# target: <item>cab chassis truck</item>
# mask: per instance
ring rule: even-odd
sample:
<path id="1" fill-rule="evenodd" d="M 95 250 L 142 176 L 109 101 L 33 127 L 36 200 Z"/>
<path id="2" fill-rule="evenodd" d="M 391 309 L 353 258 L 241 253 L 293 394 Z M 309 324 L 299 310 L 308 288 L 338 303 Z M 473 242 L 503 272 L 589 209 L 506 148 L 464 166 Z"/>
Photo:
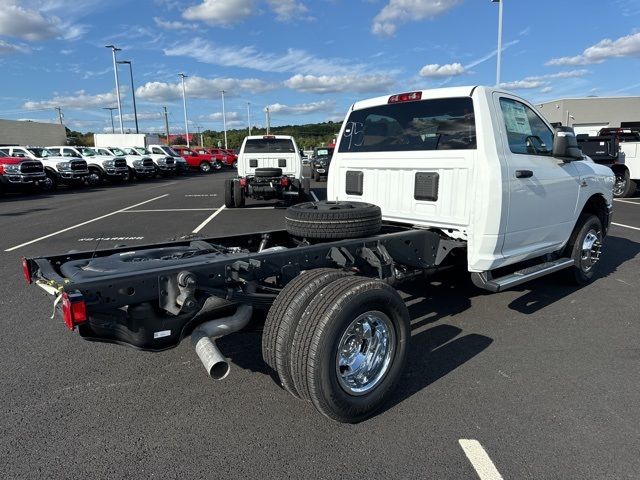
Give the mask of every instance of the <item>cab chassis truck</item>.
<path id="1" fill-rule="evenodd" d="M 264 361 L 276 372 L 283 387 L 294 396 L 310 402 L 324 415 L 339 422 L 359 422 L 378 412 L 401 375 L 410 336 L 410 315 L 394 285 L 449 265 L 465 264 L 475 285 L 494 293 L 558 271 L 579 286 L 593 279 L 611 217 L 613 173 L 582 156 L 572 130 L 562 126 L 554 132 L 530 104 L 509 93 L 485 87 L 458 87 L 407 93 L 358 102 L 352 106 L 345 121 L 329 175 L 328 201 L 300 203 L 285 211 L 285 229 L 247 234 L 22 259 L 25 278 L 53 296 L 66 326 L 85 339 L 123 344 L 157 352 L 173 347 L 188 335 L 209 376 L 220 380 L 228 375 L 230 366 L 216 346 L 215 339 L 246 327 L 254 310 L 267 310 L 262 339 Z M 543 220 L 532 214 L 520 218 L 532 205 L 540 209 Z M 456 206 L 467 212 L 477 205 L 479 211 L 466 215 L 451 210 Z M 375 177 L 383 171 L 389 189 Z M 396 202 L 405 202 L 400 214 Z M 392 159 L 397 171 L 388 170 Z"/>

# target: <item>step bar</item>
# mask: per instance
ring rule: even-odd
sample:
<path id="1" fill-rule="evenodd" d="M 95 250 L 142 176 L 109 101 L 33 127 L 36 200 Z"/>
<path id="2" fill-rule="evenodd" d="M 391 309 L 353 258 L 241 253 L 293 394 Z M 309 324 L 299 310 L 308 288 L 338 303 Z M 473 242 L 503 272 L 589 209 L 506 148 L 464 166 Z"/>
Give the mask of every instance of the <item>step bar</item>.
<path id="1" fill-rule="evenodd" d="M 472 273 L 472 281 L 478 287 L 496 293 L 561 270 L 571 267 L 575 264 L 574 260 L 570 258 L 561 258 L 556 260 L 542 263 L 531 267 L 525 268 L 501 277 L 493 278 L 491 271 Z"/>

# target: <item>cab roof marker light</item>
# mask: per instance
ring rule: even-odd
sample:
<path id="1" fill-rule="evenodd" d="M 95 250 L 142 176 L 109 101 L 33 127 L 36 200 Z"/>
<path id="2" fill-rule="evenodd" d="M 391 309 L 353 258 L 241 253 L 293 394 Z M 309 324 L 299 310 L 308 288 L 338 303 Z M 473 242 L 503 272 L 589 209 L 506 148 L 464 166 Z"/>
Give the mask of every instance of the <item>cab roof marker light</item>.
<path id="1" fill-rule="evenodd" d="M 420 90 L 415 92 L 410 92 L 393 95 L 387 100 L 389 104 L 406 102 L 415 101 L 421 100 L 422 94 Z"/>

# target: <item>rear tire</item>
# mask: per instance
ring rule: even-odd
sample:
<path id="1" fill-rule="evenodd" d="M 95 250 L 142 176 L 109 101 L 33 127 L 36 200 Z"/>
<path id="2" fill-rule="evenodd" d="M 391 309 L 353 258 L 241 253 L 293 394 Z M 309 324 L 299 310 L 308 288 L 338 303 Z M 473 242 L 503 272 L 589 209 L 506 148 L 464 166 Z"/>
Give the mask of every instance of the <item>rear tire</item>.
<path id="1" fill-rule="evenodd" d="M 300 396 L 295 388 L 290 368 L 290 357 L 293 338 L 297 325 L 305 310 L 314 297 L 322 288 L 336 280 L 342 278 L 348 274 L 339 270 L 327 268 L 321 268 L 304 272 L 287 284 L 277 297 L 270 309 L 265 321 L 262 339 L 262 351 L 265 362 L 277 372 L 283 387 L 296 398 Z"/>
<path id="2" fill-rule="evenodd" d="M 208 162 L 204 161 L 202 162 L 201 162 L 199 166 L 199 170 L 203 173 L 209 173 L 211 170 L 211 164 Z"/>
<path id="3" fill-rule="evenodd" d="M 288 208 L 285 215 L 286 230 L 292 235 L 312 239 L 333 239 L 356 238 L 374 235 L 381 230 L 381 209 L 374 205 L 361 202 L 321 201 L 319 202 L 306 202 Z"/>
<path id="4" fill-rule="evenodd" d="M 582 286 L 591 282 L 595 275 L 595 270 L 600 257 L 604 238 L 602 224 L 599 218 L 595 215 L 587 213 L 583 213 L 579 218 L 565 250 L 565 256 L 572 258 L 576 264 L 562 272 L 568 282 L 577 285 Z"/>
<path id="5" fill-rule="evenodd" d="M 254 172 L 255 177 L 260 178 L 269 178 L 282 177 L 283 173 L 281 168 L 268 168 L 256 168 Z"/>
<path id="6" fill-rule="evenodd" d="M 376 413 L 386 400 L 390 391 L 400 377 L 405 362 L 410 334 L 410 318 L 407 308 L 395 289 L 379 280 L 360 277 L 350 277 L 336 280 L 323 288 L 309 304 L 299 322 L 294 335 L 291 352 L 291 371 L 296 389 L 304 399 L 310 400 L 323 415 L 340 422 L 357 423 Z"/>
<path id="7" fill-rule="evenodd" d="M 226 179 L 224 185 L 224 200 L 226 208 L 234 208 L 235 206 L 233 197 L 234 189 L 234 183 L 233 179 Z"/>
<path id="8" fill-rule="evenodd" d="M 235 180 L 233 183 L 233 196 L 234 206 L 237 208 L 241 208 L 245 206 L 245 194 L 244 190 L 239 181 Z"/>

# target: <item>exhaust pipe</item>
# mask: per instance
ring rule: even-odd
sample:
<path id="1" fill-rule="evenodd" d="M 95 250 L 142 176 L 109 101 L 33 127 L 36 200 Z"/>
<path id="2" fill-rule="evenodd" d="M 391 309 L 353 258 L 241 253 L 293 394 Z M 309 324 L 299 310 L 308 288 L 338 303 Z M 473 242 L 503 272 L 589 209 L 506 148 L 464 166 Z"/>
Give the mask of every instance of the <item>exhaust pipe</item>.
<path id="1" fill-rule="evenodd" d="M 222 355 L 215 343 L 215 338 L 223 336 L 240 330 L 247 325 L 251 317 L 253 307 L 246 305 L 240 305 L 234 314 L 230 316 L 208 321 L 200 325 L 192 332 L 191 337 L 196 352 L 210 377 L 216 380 L 222 380 L 229 374 L 230 370 L 229 362 Z"/>

